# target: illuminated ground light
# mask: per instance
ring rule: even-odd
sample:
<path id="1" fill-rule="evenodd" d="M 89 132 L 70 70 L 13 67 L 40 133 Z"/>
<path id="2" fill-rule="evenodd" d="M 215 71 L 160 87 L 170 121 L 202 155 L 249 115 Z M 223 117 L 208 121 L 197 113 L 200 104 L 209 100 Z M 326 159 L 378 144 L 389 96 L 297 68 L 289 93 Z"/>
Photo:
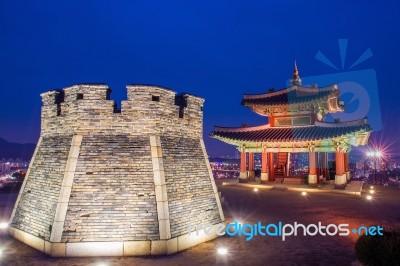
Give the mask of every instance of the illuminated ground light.
<path id="1" fill-rule="evenodd" d="M 367 195 L 366 198 L 368 200 L 372 200 L 374 198 L 370 195 Z"/>
<path id="2" fill-rule="evenodd" d="M 4 222 L 1 222 L 0 225 L 0 229 L 4 229 L 8 228 L 8 223 Z"/>
<path id="3" fill-rule="evenodd" d="M 254 188 L 253 190 L 254 192 L 258 192 L 258 188 Z"/>
<path id="4" fill-rule="evenodd" d="M 370 194 L 374 194 L 375 192 L 372 188 L 369 192 Z"/>
<path id="5" fill-rule="evenodd" d="M 304 192 L 301 192 L 302 197 L 303 196 L 307 196 L 308 195 L 307 192 L 303 191 Z"/>
<path id="6" fill-rule="evenodd" d="M 218 254 L 221 255 L 226 255 L 228 253 L 228 249 L 224 247 L 221 247 L 217 249 Z"/>
<path id="7" fill-rule="evenodd" d="M 370 189 L 374 189 L 374 186 L 370 186 Z"/>

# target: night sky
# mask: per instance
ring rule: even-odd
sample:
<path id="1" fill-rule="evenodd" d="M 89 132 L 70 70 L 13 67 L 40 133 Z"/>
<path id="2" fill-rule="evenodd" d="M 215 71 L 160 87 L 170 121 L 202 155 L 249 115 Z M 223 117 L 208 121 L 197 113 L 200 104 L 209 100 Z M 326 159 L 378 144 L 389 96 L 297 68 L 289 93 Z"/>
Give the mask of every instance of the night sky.
<path id="1" fill-rule="evenodd" d="M 336 66 L 341 66 L 338 39 L 348 39 L 345 69 L 358 59 L 361 54 L 369 48 L 374 55 L 351 70 L 376 69 L 383 128 L 373 139 L 380 139 L 395 154 L 400 152 L 399 132 L 400 94 L 400 4 L 396 1 L 333 1 L 322 6 L 320 1 L 122 1 L 0 1 L 0 82 L 1 86 L 0 109 L 0 137 L 13 142 L 36 142 L 40 132 L 40 93 L 46 91 L 81 83 L 106 83 L 113 89 L 112 98 L 118 102 L 126 98 L 125 84 L 151 84 L 163 86 L 179 92 L 188 92 L 205 98 L 204 117 L 204 133 L 208 152 L 212 155 L 220 155 L 233 152 L 232 148 L 208 137 L 214 125 L 229 126 L 239 126 L 244 123 L 255 126 L 267 121 L 239 104 L 244 93 L 262 93 L 273 87 L 279 89 L 286 86 L 286 81 L 291 75 L 295 59 L 302 77 L 341 72 L 314 59 L 319 50 Z"/>

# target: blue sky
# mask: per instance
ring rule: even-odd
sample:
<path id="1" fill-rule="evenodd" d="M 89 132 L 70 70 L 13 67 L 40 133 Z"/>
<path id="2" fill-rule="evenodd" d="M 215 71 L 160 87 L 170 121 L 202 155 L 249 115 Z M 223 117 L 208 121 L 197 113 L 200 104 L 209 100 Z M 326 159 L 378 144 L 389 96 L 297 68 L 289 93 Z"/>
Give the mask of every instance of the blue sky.
<path id="1" fill-rule="evenodd" d="M 185 91 L 205 98 L 205 140 L 209 153 L 215 155 L 233 152 L 231 148 L 207 137 L 214 125 L 239 126 L 244 123 L 255 125 L 265 123 L 265 118 L 258 116 L 239 104 L 244 93 L 262 93 L 271 88 L 283 88 L 292 71 L 294 60 L 298 63 L 300 74 L 307 77 L 338 72 L 314 59 L 316 52 L 321 51 L 337 66 L 341 65 L 337 39 L 349 39 L 346 62 L 352 63 L 369 47 L 374 55 L 352 70 L 375 69 L 382 115 L 383 130 L 378 136 L 393 143 L 394 151 L 400 148 L 397 136 L 400 129 L 399 120 L 395 114 L 400 112 L 400 90 L 397 86 L 400 72 L 400 4 L 396 1 L 338 1 L 327 3 L 320 1 L 58 1 L 0 1 L 0 82 L 1 86 L 0 109 L 0 137 L 16 142 L 36 142 L 40 132 L 40 92 L 86 82 L 106 83 L 113 89 L 112 98 L 118 102 L 126 97 L 125 85 L 138 83 L 161 85 L 180 92 Z"/>

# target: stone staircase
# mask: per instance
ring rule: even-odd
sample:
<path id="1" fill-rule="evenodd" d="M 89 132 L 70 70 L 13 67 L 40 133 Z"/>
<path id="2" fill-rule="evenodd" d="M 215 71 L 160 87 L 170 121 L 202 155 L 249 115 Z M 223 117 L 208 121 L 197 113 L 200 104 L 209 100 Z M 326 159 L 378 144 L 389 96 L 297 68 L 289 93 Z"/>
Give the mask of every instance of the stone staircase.
<path id="1" fill-rule="evenodd" d="M 277 161 L 274 170 L 274 176 L 277 180 L 278 179 L 285 177 L 286 165 L 287 163 L 288 153 L 280 152 L 281 153 L 277 153 Z"/>

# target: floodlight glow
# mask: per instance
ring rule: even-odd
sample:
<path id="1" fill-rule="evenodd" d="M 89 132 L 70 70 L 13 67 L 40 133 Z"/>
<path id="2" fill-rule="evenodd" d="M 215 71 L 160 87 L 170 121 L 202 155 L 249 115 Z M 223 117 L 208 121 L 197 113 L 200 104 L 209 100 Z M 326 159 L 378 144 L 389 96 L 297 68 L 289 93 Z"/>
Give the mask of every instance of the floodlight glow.
<path id="1" fill-rule="evenodd" d="M 372 196 L 371 195 L 367 195 L 366 198 L 368 200 L 372 200 Z"/>
<path id="2" fill-rule="evenodd" d="M 374 194 L 375 192 L 372 188 L 369 192 L 370 194 Z"/>
<path id="3" fill-rule="evenodd" d="M 307 192 L 304 191 L 302 192 L 301 193 L 302 196 L 307 196 Z"/>
<path id="4" fill-rule="evenodd" d="M 382 156 L 382 153 L 379 151 L 378 150 L 375 154 L 375 156 L 380 157 Z"/>
<path id="5" fill-rule="evenodd" d="M 0 225 L 0 229 L 4 229 L 8 228 L 8 223 L 4 222 L 1 222 Z"/>
<path id="6" fill-rule="evenodd" d="M 367 152 L 367 156 L 373 156 L 373 152 Z"/>
<path id="7" fill-rule="evenodd" d="M 219 247 L 221 248 L 218 248 L 217 253 L 218 251 L 218 254 L 222 255 L 226 255 L 228 252 L 227 248 L 223 247 Z"/>
<path id="8" fill-rule="evenodd" d="M 254 190 L 253 188 L 254 192 L 258 192 L 258 188 L 254 188 Z"/>

